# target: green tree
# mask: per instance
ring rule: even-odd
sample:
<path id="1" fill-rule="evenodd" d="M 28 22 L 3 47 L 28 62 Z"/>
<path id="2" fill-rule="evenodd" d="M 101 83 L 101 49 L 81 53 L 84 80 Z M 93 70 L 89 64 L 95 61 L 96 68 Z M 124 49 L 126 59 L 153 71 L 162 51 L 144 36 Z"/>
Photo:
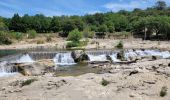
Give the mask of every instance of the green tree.
<path id="1" fill-rule="evenodd" d="M 156 2 L 155 7 L 156 9 L 161 10 L 165 10 L 167 5 L 166 6 L 166 2 L 164 1 L 159 0 L 159 1 Z"/>
<path id="2" fill-rule="evenodd" d="M 70 41 L 79 42 L 79 41 L 82 37 L 82 35 L 83 35 L 81 31 L 80 33 L 78 29 L 74 29 L 76 30 L 71 31 L 68 36 L 68 40 Z"/>
<path id="3" fill-rule="evenodd" d="M 108 29 L 106 25 L 104 23 L 103 25 L 99 26 L 98 31 L 103 33 L 108 31 Z"/>

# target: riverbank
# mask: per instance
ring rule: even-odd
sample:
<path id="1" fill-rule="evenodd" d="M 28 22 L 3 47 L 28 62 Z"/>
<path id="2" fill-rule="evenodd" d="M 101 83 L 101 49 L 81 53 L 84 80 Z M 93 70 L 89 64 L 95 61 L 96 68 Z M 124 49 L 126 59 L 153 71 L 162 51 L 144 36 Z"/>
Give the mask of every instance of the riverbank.
<path id="1" fill-rule="evenodd" d="M 45 42 L 42 44 L 37 44 L 35 41 L 39 39 L 32 40 L 28 40 L 17 42 L 11 45 L 0 45 L 0 50 L 11 49 L 23 49 L 40 48 L 48 48 L 61 49 L 65 49 L 66 45 L 67 44 L 66 39 L 60 38 L 53 38 L 53 41 L 49 42 Z M 126 49 L 151 49 L 155 48 L 165 50 L 170 50 L 170 41 L 148 41 L 150 40 L 144 41 L 140 39 L 135 39 L 131 38 L 133 39 L 122 39 L 121 41 L 123 42 L 125 50 Z M 115 49 L 115 46 L 119 43 L 120 39 L 89 39 L 88 45 L 80 48 L 89 49 L 97 49 L 95 48 L 102 49 Z M 97 41 L 99 44 L 98 46 L 96 43 Z"/>
<path id="2" fill-rule="evenodd" d="M 38 76 L 26 76 L 18 75 L 7 77 L 0 78 L 1 83 L 0 84 L 0 98 L 3 100 L 15 100 L 13 99 L 22 100 L 48 100 L 46 99 L 52 100 L 56 100 L 56 98 L 62 100 L 113 100 L 113 98 L 117 100 L 168 100 L 170 97 L 169 88 L 170 90 L 170 65 L 169 67 L 170 59 L 160 59 L 162 60 L 148 61 L 142 61 L 135 63 L 127 65 L 110 65 L 111 69 L 108 73 L 100 74 L 95 74 L 91 73 L 78 76 L 74 77 L 73 76 L 59 77 L 54 76 L 52 72 L 44 75 Z M 161 97 L 160 94 L 161 88 L 165 86 L 168 89 L 165 97 Z M 105 86 L 101 85 L 102 79 L 106 79 L 109 83 Z M 24 83 L 29 81 L 28 80 L 35 80 L 29 84 Z"/>

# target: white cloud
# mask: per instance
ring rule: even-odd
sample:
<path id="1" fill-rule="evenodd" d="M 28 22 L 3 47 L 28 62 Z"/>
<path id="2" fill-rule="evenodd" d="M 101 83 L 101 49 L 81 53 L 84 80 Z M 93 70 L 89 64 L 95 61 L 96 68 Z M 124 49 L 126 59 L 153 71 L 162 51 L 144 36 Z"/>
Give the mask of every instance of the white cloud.
<path id="1" fill-rule="evenodd" d="M 94 11 L 90 11 L 86 13 L 89 14 L 101 13 L 101 11 L 96 11 L 98 10 Z"/>
<path id="2" fill-rule="evenodd" d="M 123 9 L 127 10 L 131 10 L 135 8 L 144 8 L 148 5 L 145 4 L 147 3 L 142 1 L 138 0 L 140 1 L 132 1 L 128 3 L 111 3 L 113 2 L 105 4 L 103 7 L 105 7 L 105 8 L 113 11 L 116 12 Z"/>

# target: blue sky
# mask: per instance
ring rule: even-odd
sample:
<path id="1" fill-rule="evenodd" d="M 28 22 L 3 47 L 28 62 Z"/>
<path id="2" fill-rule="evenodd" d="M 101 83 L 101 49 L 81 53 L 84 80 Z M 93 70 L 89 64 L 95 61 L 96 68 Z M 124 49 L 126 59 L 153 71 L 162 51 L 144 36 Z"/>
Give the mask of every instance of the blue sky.
<path id="1" fill-rule="evenodd" d="M 97 12 L 102 12 L 113 11 L 115 12 L 123 9 L 130 10 L 137 8 L 145 9 L 146 7 L 150 7 L 154 5 L 154 3 L 158 0 L 0 0 L 0 16 L 7 17 L 12 17 L 14 13 L 19 13 L 21 16 L 25 14 L 33 15 L 38 14 L 43 14 L 47 16 L 51 16 L 70 15 L 76 15 L 93 14 Z M 170 4 L 170 0 L 163 0 L 166 1 L 169 6 Z"/>

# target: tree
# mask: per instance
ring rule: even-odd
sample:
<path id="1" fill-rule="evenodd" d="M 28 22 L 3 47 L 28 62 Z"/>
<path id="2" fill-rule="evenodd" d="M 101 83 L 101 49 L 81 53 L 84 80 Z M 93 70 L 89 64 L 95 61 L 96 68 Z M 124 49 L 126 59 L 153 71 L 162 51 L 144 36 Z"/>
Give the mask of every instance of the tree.
<path id="1" fill-rule="evenodd" d="M 0 31 L 8 30 L 7 29 L 7 27 L 4 22 L 2 18 L 0 18 Z"/>
<path id="2" fill-rule="evenodd" d="M 52 22 L 51 20 L 50 28 L 53 32 L 57 32 L 61 31 L 62 27 L 62 23 L 60 17 L 53 17 Z"/>
<path id="3" fill-rule="evenodd" d="M 99 26 L 98 31 L 103 33 L 108 31 L 108 29 L 106 25 L 104 23 L 103 25 Z"/>
<path id="4" fill-rule="evenodd" d="M 23 31 L 23 26 L 21 18 L 18 14 L 14 14 L 14 15 L 11 20 L 9 26 L 10 31 L 11 30 L 17 31 L 21 32 L 19 31 Z"/>
<path id="5" fill-rule="evenodd" d="M 161 10 L 165 10 L 167 5 L 166 6 L 166 2 L 164 1 L 159 0 L 159 1 L 156 2 L 155 7 L 156 9 Z"/>
<path id="6" fill-rule="evenodd" d="M 74 29 L 76 30 L 71 31 L 68 36 L 68 40 L 71 41 L 76 42 L 80 42 L 78 41 L 82 38 L 82 34 L 83 35 L 81 31 L 80 33 L 78 29 Z"/>

